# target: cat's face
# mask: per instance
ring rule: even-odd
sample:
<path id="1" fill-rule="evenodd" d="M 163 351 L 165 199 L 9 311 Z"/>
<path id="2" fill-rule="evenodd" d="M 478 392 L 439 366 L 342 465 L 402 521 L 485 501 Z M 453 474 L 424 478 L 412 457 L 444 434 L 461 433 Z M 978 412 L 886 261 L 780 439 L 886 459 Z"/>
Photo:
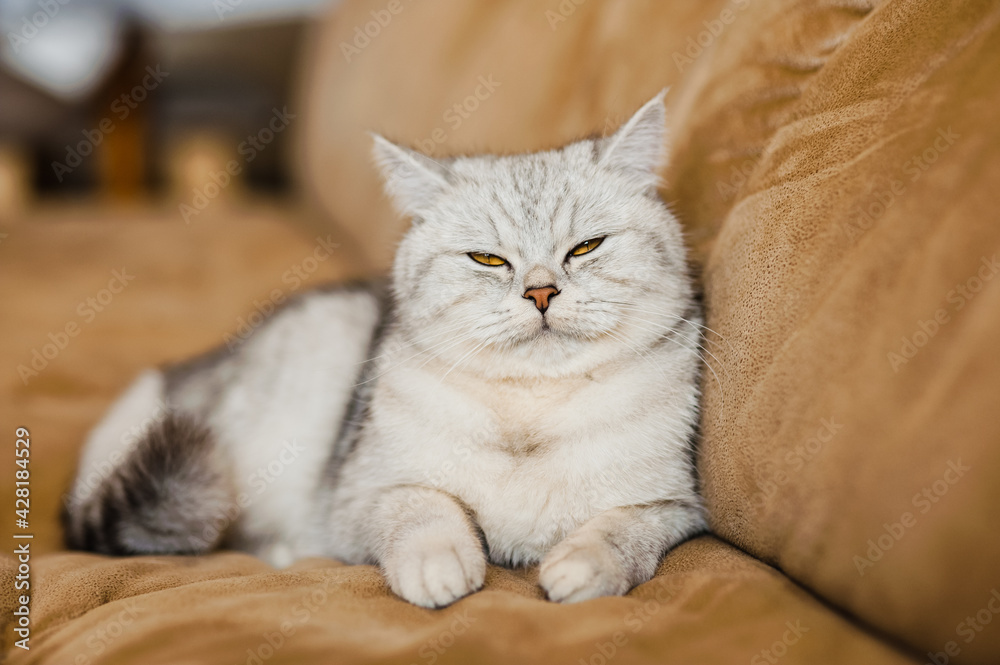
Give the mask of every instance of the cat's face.
<path id="1" fill-rule="evenodd" d="M 656 195 L 655 187 L 663 153 L 664 117 L 662 97 L 655 98 L 612 138 L 578 142 L 556 151 L 517 156 L 459 158 L 440 164 L 377 138 L 376 155 L 387 177 L 387 187 L 401 209 L 415 220 L 397 252 L 393 278 L 399 322 L 414 345 L 410 352 L 437 359 L 444 365 L 490 377 L 568 376 L 587 372 L 604 363 L 644 352 L 687 314 L 692 297 L 679 225 Z"/>

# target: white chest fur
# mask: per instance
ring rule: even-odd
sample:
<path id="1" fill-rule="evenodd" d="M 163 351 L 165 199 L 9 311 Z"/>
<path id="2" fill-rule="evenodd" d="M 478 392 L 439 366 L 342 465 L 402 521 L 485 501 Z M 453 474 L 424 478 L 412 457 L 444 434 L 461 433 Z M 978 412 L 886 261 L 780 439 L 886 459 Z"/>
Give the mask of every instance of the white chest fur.
<path id="1" fill-rule="evenodd" d="M 598 376 L 530 382 L 481 382 L 467 374 L 442 382 L 433 367 L 403 369 L 375 392 L 372 419 L 352 465 L 370 488 L 395 484 L 416 484 L 435 487 L 460 499 L 473 510 L 495 561 L 514 564 L 535 562 L 576 527 L 603 510 L 673 498 L 689 500 L 690 486 L 685 437 L 692 415 L 684 391 L 672 394 L 669 378 L 640 361 Z"/>

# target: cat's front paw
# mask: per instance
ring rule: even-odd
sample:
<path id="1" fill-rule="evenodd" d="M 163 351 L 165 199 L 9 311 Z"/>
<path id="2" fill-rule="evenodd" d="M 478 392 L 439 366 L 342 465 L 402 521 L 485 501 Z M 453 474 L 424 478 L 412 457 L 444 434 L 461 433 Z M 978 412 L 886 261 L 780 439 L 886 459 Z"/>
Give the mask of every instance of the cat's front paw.
<path id="1" fill-rule="evenodd" d="M 590 538 L 586 539 L 570 539 L 559 544 L 542 560 L 539 576 L 539 584 L 546 592 L 549 599 L 556 602 L 578 602 L 603 596 L 622 595 L 630 589 L 631 583 L 617 552 L 603 539 Z"/>
<path id="2" fill-rule="evenodd" d="M 463 534 L 435 533 L 429 529 L 411 535 L 397 545 L 392 553 L 383 564 L 383 569 L 391 588 L 395 593 L 413 604 L 430 608 L 443 607 L 481 588 L 484 582 L 486 567 L 486 560 L 479 541 Z"/>

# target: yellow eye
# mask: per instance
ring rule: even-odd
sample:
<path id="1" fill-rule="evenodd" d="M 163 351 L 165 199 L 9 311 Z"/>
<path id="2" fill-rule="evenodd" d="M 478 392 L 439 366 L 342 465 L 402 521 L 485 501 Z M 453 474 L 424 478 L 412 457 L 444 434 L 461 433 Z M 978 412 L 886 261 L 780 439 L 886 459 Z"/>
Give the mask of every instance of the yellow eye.
<path id="1" fill-rule="evenodd" d="M 481 264 L 491 266 L 501 266 L 507 264 L 507 261 L 503 258 L 499 256 L 486 253 L 481 253 L 473 252 L 468 254 L 473 260 Z"/>
<path id="2" fill-rule="evenodd" d="M 596 238 L 584 242 L 575 247 L 570 253 L 571 256 L 580 256 L 589 253 L 595 249 L 603 242 L 604 238 Z"/>

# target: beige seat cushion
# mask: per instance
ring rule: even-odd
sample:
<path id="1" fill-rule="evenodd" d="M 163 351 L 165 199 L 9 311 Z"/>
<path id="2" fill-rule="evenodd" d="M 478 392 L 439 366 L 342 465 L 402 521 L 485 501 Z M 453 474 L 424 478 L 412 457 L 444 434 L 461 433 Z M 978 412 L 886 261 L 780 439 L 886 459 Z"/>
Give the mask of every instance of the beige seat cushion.
<path id="1" fill-rule="evenodd" d="M 490 566 L 485 590 L 441 611 L 412 607 L 389 592 L 378 570 L 370 566 L 344 566 L 328 560 L 307 560 L 279 573 L 249 555 L 226 553 L 197 558 L 167 557 L 111 558 L 75 553 L 49 555 L 36 559 L 31 651 L 12 650 L 11 665 L 34 663 L 162 663 L 337 664 L 368 663 L 544 664 L 567 663 L 763 663 L 778 656 L 787 665 L 841 662 L 904 665 L 920 663 L 838 616 L 774 570 L 709 536 L 682 546 L 664 561 L 656 578 L 623 598 L 609 598 L 572 606 L 558 606 L 541 598 L 535 569 L 517 572 Z M 3 612 L 11 612 L 12 563 L 3 569 Z"/>

